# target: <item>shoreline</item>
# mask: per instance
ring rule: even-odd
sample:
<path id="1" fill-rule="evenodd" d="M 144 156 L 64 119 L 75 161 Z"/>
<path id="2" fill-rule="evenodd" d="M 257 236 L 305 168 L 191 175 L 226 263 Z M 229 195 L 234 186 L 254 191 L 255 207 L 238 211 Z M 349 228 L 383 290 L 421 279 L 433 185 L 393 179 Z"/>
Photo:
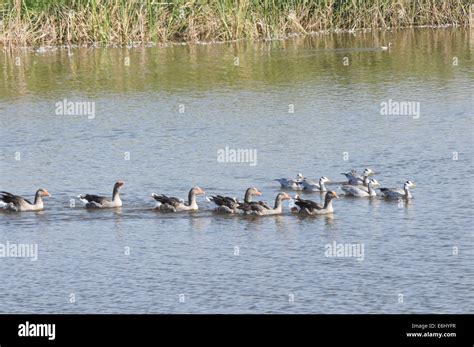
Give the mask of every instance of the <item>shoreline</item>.
<path id="1" fill-rule="evenodd" d="M 365 1 L 358 2 L 337 0 L 326 3 L 274 0 L 270 5 L 265 1 L 218 2 L 206 1 L 195 3 L 167 2 L 157 3 L 153 0 L 125 2 L 118 0 L 78 0 L 71 3 L 55 2 L 29 2 L 22 0 L 7 0 L 0 8 L 0 46 L 8 49 L 22 47 L 102 47 L 155 46 L 164 47 L 172 45 L 227 43 L 242 41 L 269 41 L 286 39 L 297 36 L 349 32 L 347 33 L 429 27 L 472 27 L 471 4 L 469 0 L 450 0 L 435 3 L 431 0 Z"/>
<path id="2" fill-rule="evenodd" d="M 296 32 L 287 34 L 284 36 L 271 38 L 251 39 L 244 38 L 224 41 L 183 41 L 160 43 L 162 42 L 134 42 L 127 44 L 104 44 L 98 43 L 86 44 L 72 44 L 66 45 L 62 44 L 56 45 L 47 45 L 7 46 L 0 42 L 0 48 L 5 52 L 21 51 L 34 52 L 42 54 L 59 50 L 82 49 L 104 49 L 115 48 L 124 49 L 147 48 L 165 48 L 177 46 L 191 46 L 222 45 L 240 43 L 246 42 L 254 44 L 269 43 L 277 41 L 284 41 L 296 38 L 314 37 L 337 34 L 350 34 L 354 35 L 361 34 L 369 34 L 404 31 L 423 29 L 431 29 L 435 30 L 444 29 L 462 29 L 469 30 L 469 27 L 450 24 L 444 25 L 423 25 L 406 27 L 390 28 L 385 28 L 347 29 L 336 29 L 316 31 L 315 32 L 301 33 Z"/>

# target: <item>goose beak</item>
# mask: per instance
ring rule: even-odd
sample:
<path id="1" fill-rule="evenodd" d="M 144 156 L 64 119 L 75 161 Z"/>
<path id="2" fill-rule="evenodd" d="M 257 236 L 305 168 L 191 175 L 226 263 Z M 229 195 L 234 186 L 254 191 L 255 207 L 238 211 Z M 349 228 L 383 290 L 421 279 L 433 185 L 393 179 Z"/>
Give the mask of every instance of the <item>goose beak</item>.
<path id="1" fill-rule="evenodd" d="M 260 196 L 263 194 L 261 192 L 257 190 L 255 194 L 255 195 Z"/>

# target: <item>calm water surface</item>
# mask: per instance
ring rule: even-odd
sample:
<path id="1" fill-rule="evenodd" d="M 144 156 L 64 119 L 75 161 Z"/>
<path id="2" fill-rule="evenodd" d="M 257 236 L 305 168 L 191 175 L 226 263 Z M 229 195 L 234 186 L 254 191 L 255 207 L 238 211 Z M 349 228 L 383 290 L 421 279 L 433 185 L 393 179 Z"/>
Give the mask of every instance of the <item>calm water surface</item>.
<path id="1" fill-rule="evenodd" d="M 356 35 L 338 35 L 254 44 L 199 45 L 132 49 L 75 49 L 68 51 L 4 53 L 0 58 L 0 173 L 0 188 L 30 198 L 39 187 L 47 188 L 53 197 L 47 200 L 46 211 L 37 213 L 0 213 L 0 242 L 38 244 L 38 261 L 22 258 L 0 258 L 0 312 L 5 313 L 379 313 L 474 313 L 473 195 L 473 100 L 472 37 L 468 31 L 439 29 Z M 213 215 L 210 203 L 200 197 L 201 211 L 191 214 L 164 215 L 153 211 L 152 191 L 185 198 L 190 187 L 198 184 L 209 193 L 242 197 L 245 187 L 259 186 L 265 200 L 273 201 L 280 188 L 272 179 L 303 174 L 314 179 L 324 175 L 336 182 L 343 180 L 342 171 L 372 167 L 383 186 L 399 186 L 408 179 L 417 183 L 411 204 L 399 204 L 378 199 L 337 199 L 333 217 L 301 218 L 290 214 L 286 204 L 284 216 L 247 218 Z M 123 209 L 92 211 L 82 209 L 78 200 L 72 209 L 69 201 L 81 193 L 111 194 L 114 181 L 124 179 Z M 421 117 L 380 115 L 380 103 L 388 100 L 420 102 Z M 226 147 L 257 150 L 257 165 L 217 162 L 217 151 Z M 95 118 L 55 114 L 56 103 L 65 100 L 95 102 Z M 364 259 L 325 257 L 325 245 L 335 242 L 364 244 Z M 392 41 L 394 49 L 389 52 L 374 48 Z M 308 198 L 320 200 L 320 194 L 306 194 Z M 330 187 L 340 192 L 339 183 Z"/>

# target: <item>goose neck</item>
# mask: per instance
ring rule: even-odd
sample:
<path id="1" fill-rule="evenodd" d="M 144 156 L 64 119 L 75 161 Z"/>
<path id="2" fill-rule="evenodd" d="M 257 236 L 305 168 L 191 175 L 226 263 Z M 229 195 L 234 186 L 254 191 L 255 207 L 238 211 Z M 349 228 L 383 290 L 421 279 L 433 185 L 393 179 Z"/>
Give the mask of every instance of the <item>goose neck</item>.
<path id="1" fill-rule="evenodd" d="M 282 210 L 282 197 L 279 195 L 278 194 L 275 200 L 274 209 L 275 210 L 279 212 Z"/>
<path id="2" fill-rule="evenodd" d="M 252 200 L 252 192 L 248 189 L 245 194 L 244 198 L 244 202 L 246 203 L 250 203 Z"/>
<path id="3" fill-rule="evenodd" d="M 324 192 L 325 190 L 326 192 L 326 189 L 325 184 L 323 180 L 320 180 L 320 185 L 319 183 L 320 187 L 320 190 Z"/>
<path id="4" fill-rule="evenodd" d="M 114 187 L 112 196 L 112 200 L 114 201 L 118 201 L 122 200 L 120 198 L 119 191 L 119 187 Z"/>
<path id="5" fill-rule="evenodd" d="M 332 198 L 330 198 L 326 197 L 325 202 L 323 208 L 324 209 L 332 209 Z"/>
<path id="6" fill-rule="evenodd" d="M 34 205 L 37 206 L 43 206 L 43 199 L 39 191 L 35 194 Z"/>
<path id="7" fill-rule="evenodd" d="M 188 194 L 188 205 L 193 207 L 197 205 L 196 199 L 196 195 L 194 191 L 194 189 L 191 189 Z"/>

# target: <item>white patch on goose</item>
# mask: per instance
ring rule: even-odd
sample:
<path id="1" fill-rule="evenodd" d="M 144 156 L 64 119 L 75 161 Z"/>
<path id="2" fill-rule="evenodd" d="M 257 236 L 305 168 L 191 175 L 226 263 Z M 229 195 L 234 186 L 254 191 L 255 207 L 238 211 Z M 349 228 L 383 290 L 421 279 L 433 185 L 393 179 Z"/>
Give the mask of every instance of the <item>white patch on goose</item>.
<path id="1" fill-rule="evenodd" d="M 13 203 L 5 203 L 4 201 L 0 201 L 0 208 L 3 209 L 17 212 L 20 209 Z"/>
<path id="2" fill-rule="evenodd" d="M 87 204 L 90 202 L 84 198 L 83 195 L 78 195 L 77 198 L 78 196 L 79 200 L 85 204 Z"/>

